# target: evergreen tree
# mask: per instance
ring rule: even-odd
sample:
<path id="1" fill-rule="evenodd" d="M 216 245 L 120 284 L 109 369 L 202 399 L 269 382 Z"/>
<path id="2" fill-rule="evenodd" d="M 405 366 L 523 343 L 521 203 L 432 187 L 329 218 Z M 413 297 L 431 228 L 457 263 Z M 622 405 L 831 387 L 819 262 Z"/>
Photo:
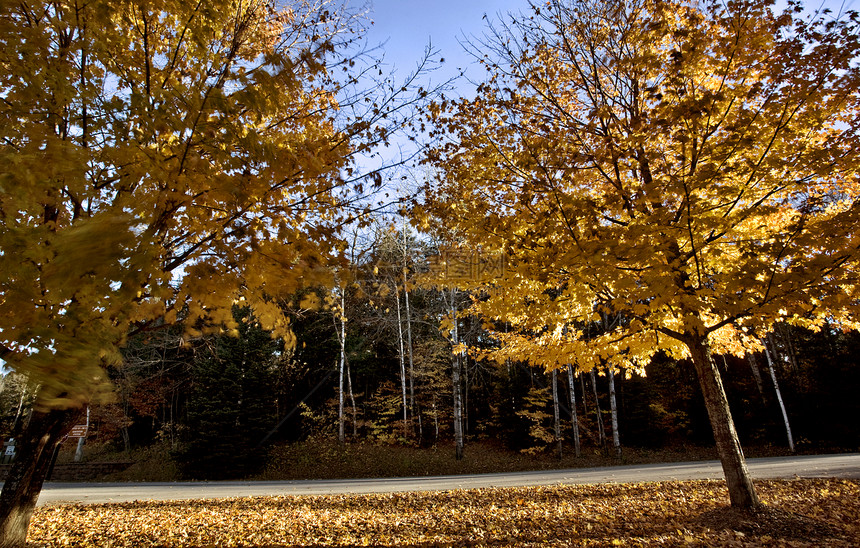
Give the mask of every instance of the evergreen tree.
<path id="1" fill-rule="evenodd" d="M 247 309 L 233 311 L 240 325 L 238 337 L 220 336 L 210 339 L 197 351 L 192 364 L 192 386 L 187 404 L 187 422 L 183 433 L 184 443 L 175 456 L 185 477 L 203 479 L 221 479 L 242 477 L 254 472 L 264 461 L 265 456 L 258 444 L 277 421 L 275 395 L 272 390 L 277 374 L 277 362 L 282 357 L 283 343 L 255 324 Z"/>

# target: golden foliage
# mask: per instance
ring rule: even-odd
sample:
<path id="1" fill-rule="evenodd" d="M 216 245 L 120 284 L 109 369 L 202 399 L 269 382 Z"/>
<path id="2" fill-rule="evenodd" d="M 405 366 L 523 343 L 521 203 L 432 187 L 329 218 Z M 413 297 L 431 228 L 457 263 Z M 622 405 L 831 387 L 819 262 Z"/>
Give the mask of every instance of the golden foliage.
<path id="1" fill-rule="evenodd" d="M 474 98 L 436 104 L 426 115 L 436 128 L 428 159 L 438 175 L 426 185 L 424 200 L 415 207 L 419 223 L 442 239 L 485 254 L 507 256 L 505 273 L 490 283 L 474 278 L 448 281 L 485 296 L 475 300 L 474 313 L 506 323 L 509 333 L 497 333 L 504 346 L 500 359 L 518 357 L 551 368 L 573 362 L 586 371 L 597 361 L 638 369 L 658 350 L 685 358 L 691 340 L 739 355 L 778 320 L 814 328 L 826 317 L 847 327 L 857 327 L 858 263 L 860 244 L 860 94 L 858 19 L 849 15 L 838 21 L 797 19 L 793 12 L 773 13 L 770 1 L 696 3 L 651 0 L 548 2 L 509 26 L 492 27 L 490 43 L 481 44 L 488 77 Z M 617 319 L 610 329 L 600 323 L 606 315 Z"/>
<path id="2" fill-rule="evenodd" d="M 345 220 L 342 170 L 350 164 L 351 139 L 336 127 L 336 85 L 325 68 L 345 21 L 322 0 L 275 3 L 264 1 L 189 2 L 172 0 L 4 3 L 0 4 L 0 246 L 0 339 L 6 363 L 42 384 L 40 406 L 76 406 L 104 391 L 103 365 L 118 361 L 117 349 L 131 328 L 144 329 L 184 318 L 190 335 L 236 328 L 230 309 L 239 300 L 251 307 L 262 326 L 288 338 L 288 322 L 277 299 L 302 286 L 328 280 L 322 266 L 337 248 L 336 227 Z"/>

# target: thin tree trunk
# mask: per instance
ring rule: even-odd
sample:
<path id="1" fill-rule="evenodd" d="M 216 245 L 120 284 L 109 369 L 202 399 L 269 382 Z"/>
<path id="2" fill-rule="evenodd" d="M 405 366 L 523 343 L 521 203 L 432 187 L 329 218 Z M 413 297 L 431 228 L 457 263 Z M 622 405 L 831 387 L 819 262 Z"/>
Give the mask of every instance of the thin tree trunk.
<path id="1" fill-rule="evenodd" d="M 597 380 L 596 375 L 596 368 L 593 368 L 590 373 L 591 377 L 596 408 L 597 426 L 599 441 L 599 443 L 602 449 L 606 449 L 606 441 L 605 428 L 602 416 L 602 411 L 599 404 L 598 393 L 596 384 Z"/>
<path id="2" fill-rule="evenodd" d="M 403 423 L 404 435 L 407 430 L 407 412 L 408 408 L 407 395 L 407 388 L 404 349 L 404 342 L 402 324 L 399 291 L 396 281 L 394 283 L 395 288 L 396 306 L 398 330 L 399 348 L 400 371 L 402 391 L 403 419 Z"/>
<path id="3" fill-rule="evenodd" d="M 622 451 L 620 443 L 620 439 L 618 421 L 618 414 L 616 398 L 616 392 L 614 378 L 614 372 L 611 366 L 607 368 L 607 373 L 609 384 L 609 389 L 613 440 L 613 444 L 616 456 L 619 460 L 622 456 Z"/>
<path id="4" fill-rule="evenodd" d="M 572 364 L 568 364 L 567 370 L 571 407 L 571 416 L 572 424 L 575 456 L 580 458 L 581 454 L 578 419 L 576 406 L 575 383 L 575 378 Z"/>
<path id="5" fill-rule="evenodd" d="M 0 494 L 0 548 L 21 548 L 25 546 L 28 527 L 42 486 L 48 475 L 54 454 L 64 436 L 80 416 L 80 409 L 64 410 L 40 410 L 35 406 L 17 447 L 18 453 L 16 460 L 12 464 Z"/>
<path id="6" fill-rule="evenodd" d="M 345 347 L 346 324 L 345 295 L 345 289 L 340 287 L 340 322 L 335 322 L 335 326 L 339 341 L 340 353 L 338 364 L 338 440 L 341 445 L 345 443 L 344 389 L 345 365 L 346 360 Z"/>
<path id="7" fill-rule="evenodd" d="M 776 326 L 780 332 L 780 338 L 782 338 L 786 347 L 790 363 L 794 372 L 798 372 L 798 366 L 797 359 L 791 335 L 791 330 L 790 326 L 784 323 L 781 323 Z"/>
<path id="8" fill-rule="evenodd" d="M 467 355 L 461 355 L 461 376 L 463 381 L 461 390 L 462 398 L 462 413 L 463 435 L 464 437 L 469 435 L 469 361 Z"/>
<path id="9" fill-rule="evenodd" d="M 563 458 L 563 451 L 561 431 L 558 391 L 557 370 L 553 368 L 552 373 L 552 390 L 554 419 L 554 434 L 557 447 L 557 454 L 559 459 Z"/>
<path id="10" fill-rule="evenodd" d="M 432 406 L 433 410 L 434 424 L 435 429 L 434 438 L 434 444 L 438 442 L 439 434 L 439 428 L 438 411 L 436 403 L 436 397 L 434 393 Z"/>
<path id="11" fill-rule="evenodd" d="M 754 354 L 750 352 L 746 352 L 747 359 L 749 363 L 760 395 L 764 398 L 764 394 L 763 383 L 760 371 Z"/>
<path id="12" fill-rule="evenodd" d="M 761 506 L 752 482 L 739 441 L 721 379 L 707 342 L 697 337 L 690 335 L 684 341 L 691 353 L 692 360 L 697 373 L 712 427 L 718 452 L 726 480 L 732 507 L 753 511 Z"/>
<path id="13" fill-rule="evenodd" d="M 451 289 L 451 297 L 450 310 L 452 322 L 451 336 L 453 349 L 452 356 L 452 375 L 454 418 L 455 458 L 460 461 L 463 457 L 464 449 L 464 441 L 462 415 L 461 361 L 457 348 L 459 345 L 458 322 L 455 301 L 455 290 Z"/>
<path id="14" fill-rule="evenodd" d="M 586 415 L 588 414 L 587 403 L 588 396 L 586 386 L 585 375 L 580 373 L 579 377 L 581 386 L 582 394 L 583 413 Z"/>
<path id="15" fill-rule="evenodd" d="M 768 342 L 775 355 L 775 349 L 772 337 L 768 334 L 767 340 L 765 344 L 765 354 L 767 359 L 769 371 L 774 387 L 781 412 L 783 418 L 790 450 L 793 454 L 795 451 L 795 447 L 792 433 L 787 413 L 777 379 L 771 353 L 768 349 Z"/>
<path id="16" fill-rule="evenodd" d="M 341 444 L 346 443 L 346 429 L 344 413 L 344 395 L 343 391 L 344 379 L 346 372 L 346 290 L 340 287 L 340 322 L 335 318 L 334 328 L 340 345 L 340 358 L 338 359 L 337 406 L 337 439 Z"/>
<path id="17" fill-rule="evenodd" d="M 407 278 L 408 266 L 407 262 L 408 254 L 405 225 L 404 223 L 403 236 L 404 241 L 403 266 L 403 275 L 404 291 L 405 309 L 407 333 L 407 348 L 409 364 L 409 391 L 410 413 L 413 418 L 415 417 L 415 384 L 414 365 L 412 335 L 411 322 L 411 311 L 409 299 L 408 282 Z"/>

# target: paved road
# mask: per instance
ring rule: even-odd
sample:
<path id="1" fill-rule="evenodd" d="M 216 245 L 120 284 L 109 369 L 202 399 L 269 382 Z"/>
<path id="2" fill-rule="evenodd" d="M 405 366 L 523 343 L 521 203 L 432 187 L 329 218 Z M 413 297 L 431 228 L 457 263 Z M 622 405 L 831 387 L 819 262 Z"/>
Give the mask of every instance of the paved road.
<path id="1" fill-rule="evenodd" d="M 38 505 L 66 502 L 98 503 L 105 502 L 129 502 L 139 500 L 167 500 L 208 499 L 249 496 L 383 493 L 410 491 L 429 491 L 473 488 L 573 484 L 619 483 L 703 479 L 722 479 L 723 475 L 718 460 L 661 464 L 572 469 L 549 471 L 450 476 L 368 479 L 297 481 L 272 481 L 252 482 L 244 481 L 157 483 L 46 483 L 39 497 Z M 748 465 L 754 478 L 763 479 L 805 477 L 836 477 L 860 479 L 860 454 L 787 457 L 748 459 Z"/>

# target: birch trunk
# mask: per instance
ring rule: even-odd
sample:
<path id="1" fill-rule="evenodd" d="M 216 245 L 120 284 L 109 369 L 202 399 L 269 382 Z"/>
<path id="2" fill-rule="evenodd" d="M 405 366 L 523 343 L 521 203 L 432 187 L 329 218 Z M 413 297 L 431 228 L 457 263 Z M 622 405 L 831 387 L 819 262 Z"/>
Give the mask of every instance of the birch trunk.
<path id="1" fill-rule="evenodd" d="M 605 428 L 602 416 L 602 411 L 600 407 L 597 388 L 596 384 L 597 380 L 596 375 L 596 368 L 593 368 L 590 373 L 595 401 L 596 411 L 597 425 L 599 444 L 602 449 L 606 449 L 606 441 Z"/>
<path id="2" fill-rule="evenodd" d="M 394 284 L 395 288 L 396 306 L 398 330 L 399 349 L 400 372 L 402 391 L 403 419 L 403 424 L 404 434 L 407 430 L 407 411 L 408 407 L 407 400 L 407 390 L 404 348 L 404 342 L 402 324 L 400 302 L 399 295 L 399 291 L 396 280 Z"/>
<path id="3" fill-rule="evenodd" d="M 614 378 L 614 370 L 610 367 L 606 369 L 609 383 L 609 389 L 613 440 L 613 444 L 616 456 L 616 457 L 620 459 L 622 455 L 622 451 L 620 443 L 620 439 L 618 423 L 618 417 L 616 397 L 616 392 Z"/>
<path id="4" fill-rule="evenodd" d="M 341 444 L 345 443 L 345 428 L 344 405 L 344 388 L 345 366 L 346 359 L 345 348 L 346 311 L 345 310 L 345 290 L 340 287 L 340 325 L 338 330 L 337 320 L 335 326 L 339 341 L 340 351 L 338 370 L 339 385 L 338 394 L 339 401 L 338 408 L 338 439 Z"/>
<path id="5" fill-rule="evenodd" d="M 778 383 L 771 354 L 772 350 L 775 357 L 775 348 L 772 337 L 768 334 L 767 340 L 764 345 L 770 375 L 772 380 L 783 419 L 789 446 L 791 452 L 795 453 L 795 447 L 792 433 L 787 413 Z M 767 350 L 770 345 L 771 351 Z"/>
<path id="6" fill-rule="evenodd" d="M 407 275 L 408 271 L 408 250 L 406 236 L 406 228 L 404 222 L 403 236 L 404 242 L 403 265 L 403 274 L 404 292 L 405 310 L 407 333 L 407 347 L 409 366 L 409 392 L 410 414 L 414 418 L 416 413 L 415 406 L 415 380 L 411 320 L 411 310 L 410 306 Z M 419 431 L 420 429 L 420 416 L 419 418 Z"/>
<path id="7" fill-rule="evenodd" d="M 575 378 L 572 364 L 568 364 L 567 371 L 571 405 L 571 416 L 572 424 L 575 456 L 580 458 L 581 454 L 578 419 L 576 406 L 575 383 Z"/>
<path id="8" fill-rule="evenodd" d="M 780 336 L 783 340 L 787 351 L 789 361 L 790 361 L 793 371 L 798 372 L 798 366 L 797 359 L 791 335 L 791 330 L 790 326 L 784 323 L 781 323 L 776 326 L 779 332 Z"/>
<path id="9" fill-rule="evenodd" d="M 462 410 L 461 363 L 460 356 L 456 349 L 459 344 L 458 323 L 454 290 L 451 290 L 451 297 L 450 310 L 452 321 L 451 339 L 454 351 L 452 353 L 452 374 L 453 396 L 454 420 L 455 454 L 455 458 L 460 461 L 463 458 L 464 448 L 464 441 L 462 415 Z"/>

